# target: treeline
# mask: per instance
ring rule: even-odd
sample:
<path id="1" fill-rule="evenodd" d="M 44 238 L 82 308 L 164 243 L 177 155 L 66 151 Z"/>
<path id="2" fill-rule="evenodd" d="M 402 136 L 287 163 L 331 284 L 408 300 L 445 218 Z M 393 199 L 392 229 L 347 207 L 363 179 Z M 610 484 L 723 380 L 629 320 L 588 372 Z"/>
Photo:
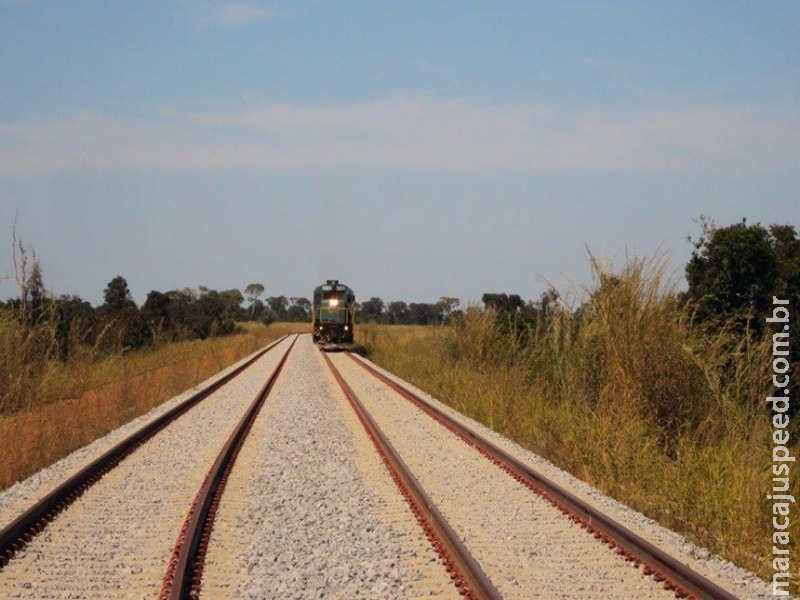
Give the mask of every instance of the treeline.
<path id="1" fill-rule="evenodd" d="M 51 354 L 65 360 L 72 341 L 110 351 L 137 349 L 163 343 L 228 335 L 237 332 L 237 322 L 258 321 L 267 324 L 277 321 L 302 322 L 310 319 L 311 302 L 305 298 L 270 297 L 263 301 L 258 298 L 264 287 L 259 284 L 248 285 L 250 305 L 244 307 L 245 297 L 238 289 L 218 291 L 204 287 L 163 292 L 151 291 L 140 308 L 133 300 L 126 279 L 121 276 L 114 277 L 104 290 L 104 302 L 96 308 L 79 296 L 65 295 L 55 298 L 48 295 L 44 286 L 40 264 L 35 261 L 26 277 L 21 278 L 20 297 L 0 304 L 0 311 L 13 316 L 29 330 L 45 327 L 50 334 Z"/>
<path id="2" fill-rule="evenodd" d="M 458 308 L 460 299 L 449 297 L 441 297 L 437 303 L 407 303 L 403 301 L 393 301 L 386 303 L 379 297 L 371 297 L 370 299 L 356 305 L 356 322 L 372 322 L 385 324 L 422 325 L 440 325 L 449 323 L 452 319 L 462 313 Z"/>
<path id="3" fill-rule="evenodd" d="M 19 296 L 0 303 L 0 323 L 6 329 L 13 330 L 0 349 L 4 353 L 24 354 L 32 364 L 40 360 L 67 361 L 71 352 L 77 349 L 91 348 L 94 355 L 103 356 L 173 342 L 229 335 L 237 332 L 241 322 L 256 321 L 267 324 L 277 321 L 303 322 L 310 319 L 311 302 L 305 298 L 269 297 L 261 301 L 264 285 L 252 282 L 245 289 L 246 296 L 238 289 L 218 291 L 204 287 L 163 292 L 151 291 L 140 308 L 133 299 L 126 280 L 121 276 L 113 277 L 104 290 L 103 303 L 96 307 L 77 295 L 52 296 L 46 289 L 41 265 L 31 248 L 18 241 L 14 230 L 14 254 L 15 280 L 19 290 Z"/>
<path id="4" fill-rule="evenodd" d="M 304 298 L 269 297 L 262 301 L 264 286 L 259 283 L 248 284 L 244 293 L 237 289 L 219 291 L 207 288 L 150 292 L 140 307 L 134 302 L 125 277 L 115 276 L 104 289 L 102 305 L 96 306 L 76 295 L 55 296 L 47 291 L 41 266 L 32 248 L 17 240 L 14 229 L 14 279 L 19 291 L 18 297 L 0 303 L 0 413 L 16 410 L 26 405 L 37 392 L 37 384 L 59 369 L 78 364 L 89 364 L 130 352 L 188 340 L 197 340 L 230 335 L 241 331 L 243 322 L 310 321 L 310 301 Z"/>

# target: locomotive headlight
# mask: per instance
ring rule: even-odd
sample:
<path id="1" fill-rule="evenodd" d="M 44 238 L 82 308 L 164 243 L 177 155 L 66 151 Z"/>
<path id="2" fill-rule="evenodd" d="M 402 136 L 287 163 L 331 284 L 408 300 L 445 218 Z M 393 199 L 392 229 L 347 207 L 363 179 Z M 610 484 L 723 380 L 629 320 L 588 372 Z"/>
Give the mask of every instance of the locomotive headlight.
<path id="1" fill-rule="evenodd" d="M 338 306 L 339 300 L 336 298 L 334 298 L 330 300 L 330 306 L 334 307 Z"/>
<path id="2" fill-rule="evenodd" d="M 344 331 L 349 331 L 349 326 L 345 325 L 344 327 Z"/>

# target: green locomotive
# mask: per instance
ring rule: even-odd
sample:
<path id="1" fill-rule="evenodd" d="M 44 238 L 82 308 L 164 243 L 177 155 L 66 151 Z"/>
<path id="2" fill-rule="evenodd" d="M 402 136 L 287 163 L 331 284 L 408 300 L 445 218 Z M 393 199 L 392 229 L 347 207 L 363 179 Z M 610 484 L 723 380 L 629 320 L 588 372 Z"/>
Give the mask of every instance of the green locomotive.
<path id="1" fill-rule="evenodd" d="M 327 280 L 326 283 L 315 288 L 313 298 L 312 323 L 313 338 L 315 343 L 325 346 L 341 346 L 353 344 L 353 336 L 355 305 L 355 295 L 352 289 L 336 280 Z"/>

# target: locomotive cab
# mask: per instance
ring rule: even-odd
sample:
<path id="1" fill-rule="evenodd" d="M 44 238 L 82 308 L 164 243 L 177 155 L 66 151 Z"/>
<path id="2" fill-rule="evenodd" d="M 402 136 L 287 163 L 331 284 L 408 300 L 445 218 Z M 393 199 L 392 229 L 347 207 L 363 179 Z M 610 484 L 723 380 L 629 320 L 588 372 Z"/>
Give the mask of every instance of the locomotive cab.
<path id="1" fill-rule="evenodd" d="M 327 280 L 327 282 L 314 290 L 314 297 L 312 315 L 313 338 L 315 343 L 323 345 L 347 345 L 352 344 L 353 340 L 355 297 L 353 290 L 336 280 Z"/>

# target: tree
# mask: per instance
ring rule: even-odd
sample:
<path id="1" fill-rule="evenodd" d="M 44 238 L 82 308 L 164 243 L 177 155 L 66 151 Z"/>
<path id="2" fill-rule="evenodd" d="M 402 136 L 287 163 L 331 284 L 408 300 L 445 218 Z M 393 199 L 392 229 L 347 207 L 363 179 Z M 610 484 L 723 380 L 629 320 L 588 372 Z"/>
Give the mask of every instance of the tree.
<path id="1" fill-rule="evenodd" d="M 259 300 L 255 300 L 251 305 L 249 309 L 249 316 L 250 320 L 254 321 L 261 320 L 264 316 L 266 310 L 266 306 L 263 301 Z"/>
<path id="2" fill-rule="evenodd" d="M 127 282 L 123 276 L 115 276 L 107 285 L 104 291 L 104 302 L 103 309 L 109 313 L 117 312 L 130 307 L 137 308 L 133 300 Z"/>
<path id="3" fill-rule="evenodd" d="M 440 314 L 437 308 L 434 304 L 426 303 L 409 303 L 409 316 L 411 323 L 421 325 L 438 324 L 439 320 Z"/>
<path id="4" fill-rule="evenodd" d="M 197 300 L 197 296 L 193 289 L 185 288 L 182 290 L 172 290 L 165 293 L 169 300 L 168 317 L 170 324 L 171 336 L 173 341 L 189 339 L 193 339 L 192 327 L 191 323 L 194 312 L 194 305 Z"/>
<path id="5" fill-rule="evenodd" d="M 701 217 L 700 222 L 702 230 L 699 239 L 693 242 L 695 249 L 685 270 L 689 288 L 685 296 L 696 305 L 696 319 L 713 323 L 716 318 L 731 321 L 743 332 L 747 331 L 754 337 L 775 335 L 764 320 L 772 314 L 772 296 L 789 301 L 789 306 L 797 306 L 800 301 L 800 243 L 794 225 L 772 225 L 768 230 L 758 223 L 749 226 L 746 221 L 718 229 L 708 217 Z M 800 405 L 800 386 L 796 384 L 797 378 L 792 376 L 790 380 L 790 417 L 794 416 Z M 792 373 L 796 373 L 800 362 L 800 344 L 790 344 L 788 359 Z"/>
<path id="6" fill-rule="evenodd" d="M 140 348 L 153 341 L 149 326 L 133 300 L 126 280 L 121 276 L 116 276 L 108 284 L 104 291 L 104 304 L 98 309 L 102 319 L 103 331 L 102 346 L 108 350 L 120 350 L 124 351 Z"/>
<path id="7" fill-rule="evenodd" d="M 385 306 L 383 300 L 377 297 L 373 297 L 359 304 L 358 317 L 360 321 L 368 321 L 381 322 Z"/>
<path id="8" fill-rule="evenodd" d="M 258 318 L 256 314 L 256 302 L 260 303 L 259 297 L 265 290 L 264 284 L 256 283 L 249 283 L 245 289 L 245 294 L 250 304 L 250 317 L 252 321 Z M 263 312 L 263 303 L 261 303 L 261 308 Z"/>
<path id="9" fill-rule="evenodd" d="M 520 314 L 524 321 L 530 324 L 534 324 L 540 322 L 545 322 L 550 318 L 552 314 L 558 310 L 560 298 L 559 293 L 553 288 L 549 288 L 542 293 L 538 301 L 529 301 L 520 309 Z"/>
<path id="10" fill-rule="evenodd" d="M 170 296 L 166 294 L 153 290 L 148 295 L 141 309 L 142 315 L 148 323 L 156 340 L 161 335 L 167 335 L 172 341 L 176 341 L 177 338 L 171 313 L 172 303 Z"/>
<path id="11" fill-rule="evenodd" d="M 392 301 L 387 305 L 386 321 L 391 324 L 404 324 L 409 322 L 409 309 L 407 304 L 402 301 Z"/>
<path id="12" fill-rule="evenodd" d="M 252 283 L 247 285 L 245 289 L 245 293 L 248 299 L 251 303 L 256 301 L 265 289 L 264 285 L 259 283 Z"/>
<path id="13" fill-rule="evenodd" d="M 243 317 L 241 305 L 244 301 L 244 298 L 242 294 L 239 290 L 234 288 L 235 289 L 225 290 L 219 293 L 223 302 L 224 308 L 223 314 L 224 318 L 232 321 Z"/>
<path id="14" fill-rule="evenodd" d="M 440 314 L 441 321 L 444 323 L 449 323 L 451 315 L 460 305 L 460 299 L 453 297 L 440 297 L 439 301 L 436 303 L 436 307 Z"/>
<path id="15" fill-rule="evenodd" d="M 778 290 L 779 263 L 775 248 L 775 241 L 768 230 L 759 224 L 747 225 L 746 221 L 718 229 L 710 219 L 701 216 L 702 235 L 693 243 L 695 248 L 686 267 L 686 277 L 688 284 L 687 297 L 697 304 L 697 319 L 705 320 L 711 317 L 727 315 L 738 322 L 743 329 L 749 327 L 757 335 L 763 331 L 764 318 L 771 304 L 772 295 Z M 780 235 L 788 234 L 785 230 L 779 230 Z"/>
<path id="16" fill-rule="evenodd" d="M 778 272 L 775 295 L 782 299 L 788 299 L 793 307 L 800 306 L 800 244 L 795 227 L 790 225 L 772 225 L 769 230 L 778 262 Z"/>
<path id="17" fill-rule="evenodd" d="M 287 297 L 282 295 L 283 296 L 271 297 L 267 298 L 267 304 L 274 314 L 276 320 L 283 321 L 287 318 L 288 301 Z"/>
<path id="18" fill-rule="evenodd" d="M 201 339 L 209 337 L 232 334 L 236 330 L 235 321 L 243 298 L 239 290 L 233 289 L 220 292 L 206 288 L 201 288 L 203 293 L 192 306 L 192 324 L 191 328 L 195 336 Z"/>
<path id="19" fill-rule="evenodd" d="M 56 311 L 56 323 L 55 334 L 59 352 L 59 356 L 62 361 L 66 361 L 73 345 L 78 344 L 94 345 L 97 337 L 98 324 L 97 313 L 90 303 L 75 295 L 69 296 L 63 295 L 55 301 Z"/>
<path id="20" fill-rule="evenodd" d="M 286 316 L 288 321 L 293 322 L 300 322 L 309 321 L 311 316 L 311 303 L 309 299 L 302 297 L 293 297 L 289 299 L 290 304 Z"/>
<path id="21" fill-rule="evenodd" d="M 482 297 L 482 301 L 486 307 L 491 308 L 499 312 L 515 312 L 524 306 L 524 302 L 520 296 L 516 294 L 509 295 L 505 293 L 485 293 Z"/>

